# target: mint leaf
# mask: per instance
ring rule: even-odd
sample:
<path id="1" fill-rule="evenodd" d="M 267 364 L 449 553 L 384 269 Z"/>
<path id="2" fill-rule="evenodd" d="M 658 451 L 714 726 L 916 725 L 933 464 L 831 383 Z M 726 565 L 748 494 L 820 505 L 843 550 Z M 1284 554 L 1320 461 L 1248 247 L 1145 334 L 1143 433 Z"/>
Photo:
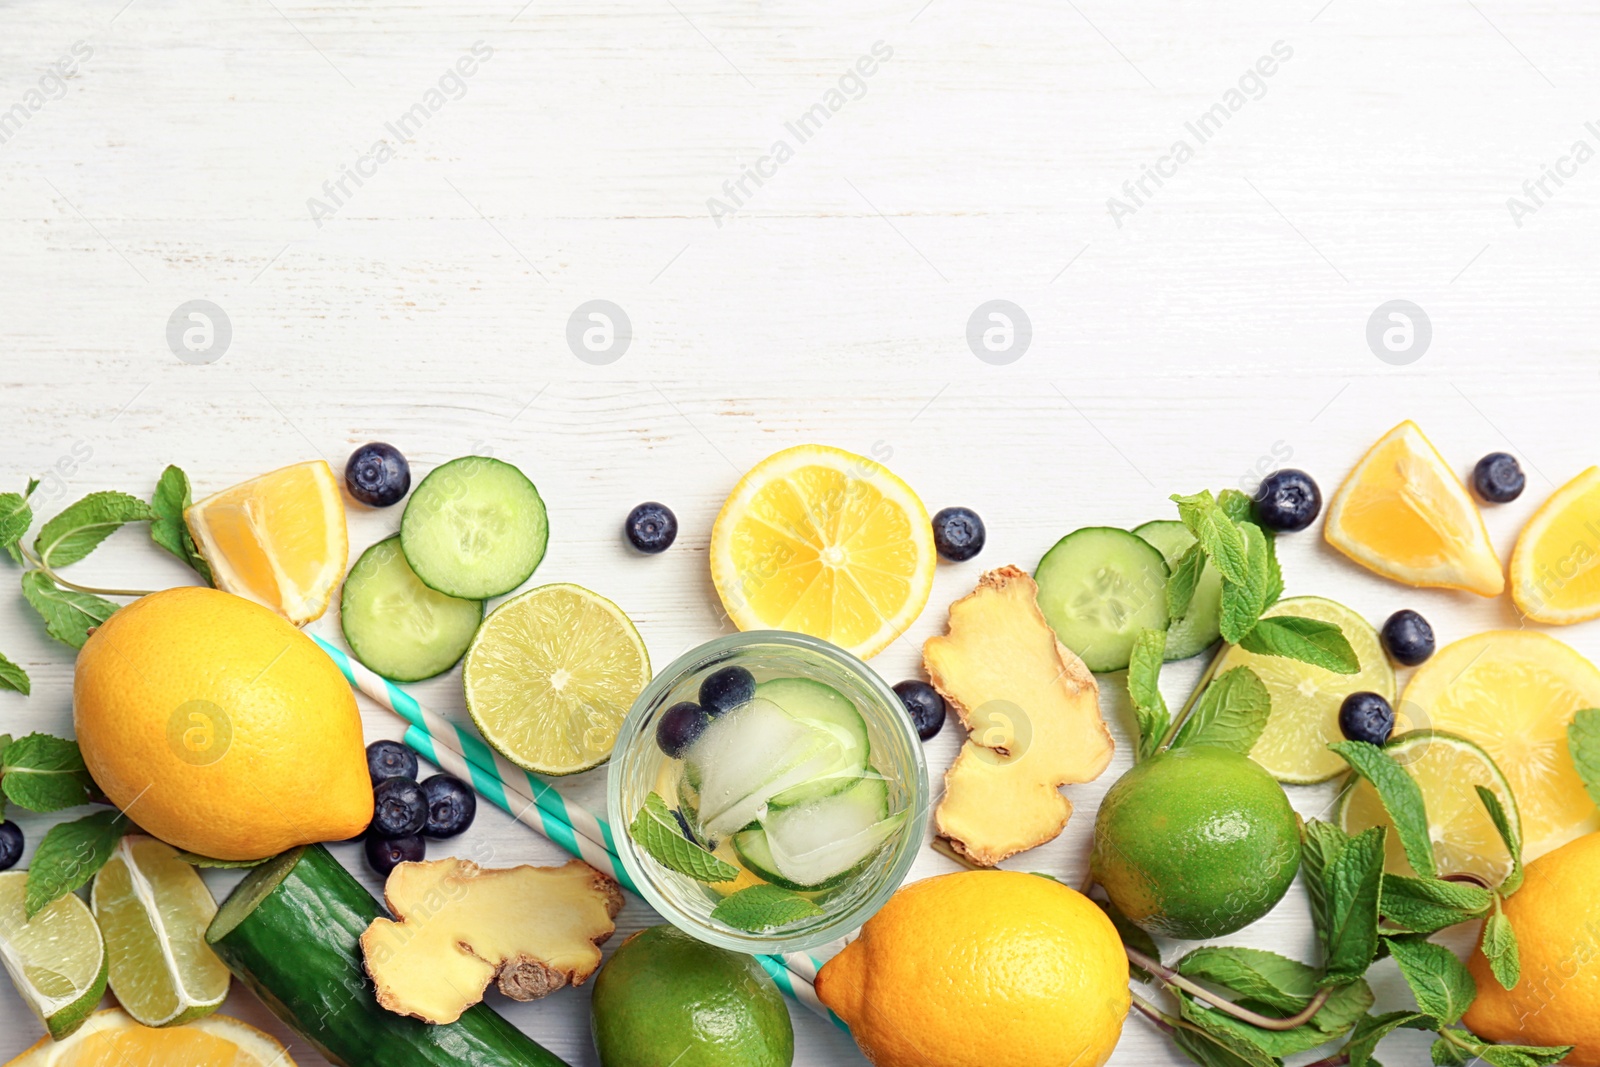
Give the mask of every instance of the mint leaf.
<path id="1" fill-rule="evenodd" d="M 1381 908 L 1385 921 L 1398 930 L 1420 934 L 1429 934 L 1454 925 L 1483 917 L 1492 909 L 1494 901 L 1493 894 L 1478 886 L 1467 883 L 1450 882 L 1433 878 L 1424 879 L 1389 874 L 1384 877 Z"/>
<path id="2" fill-rule="evenodd" d="M 1175 622 L 1184 617 L 1187 613 L 1207 562 L 1203 548 L 1196 542 L 1187 549 L 1171 567 L 1167 587 L 1169 620 Z"/>
<path id="3" fill-rule="evenodd" d="M 219 869 L 237 869 L 252 868 L 264 863 L 267 859 L 249 860 L 220 860 L 185 851 L 179 851 L 176 858 L 196 868 Z"/>
<path id="4" fill-rule="evenodd" d="M 1132 650 L 1128 672 L 1128 688 L 1138 728 L 1137 759 L 1145 759 L 1154 754 L 1170 725 L 1170 713 L 1159 688 L 1159 681 L 1166 644 L 1166 632 L 1143 628 L 1137 636 Z"/>
<path id="5" fill-rule="evenodd" d="M 25 494 L 9 493 L 0 493 L 0 544 L 17 562 L 21 563 L 21 556 L 17 546 L 21 538 L 25 535 L 33 520 L 33 513 L 27 501 L 39 482 L 32 479 Z"/>
<path id="6" fill-rule="evenodd" d="M 1330 744 L 1330 748 L 1342 756 L 1354 771 L 1373 785 L 1396 831 L 1410 865 L 1419 876 L 1433 878 L 1437 872 L 1428 828 L 1425 804 L 1419 787 L 1409 773 L 1381 748 L 1364 742 L 1343 741 Z"/>
<path id="7" fill-rule="evenodd" d="M 1465 1030 L 1454 1029 L 1442 1031 L 1440 1041 L 1435 1044 L 1436 1063 L 1439 1056 L 1455 1056 L 1460 1058 L 1445 1061 L 1454 1064 L 1466 1064 L 1476 1057 L 1493 1067 L 1547 1067 L 1564 1059 L 1572 1050 L 1572 1046 L 1553 1047 L 1502 1045 L 1485 1042 Z M 1453 1052 L 1444 1052 L 1437 1048 L 1440 1043 L 1450 1045 Z"/>
<path id="8" fill-rule="evenodd" d="M 1191 496 L 1174 495 L 1170 498 L 1177 503 L 1180 518 L 1201 545 L 1203 550 L 1224 580 L 1240 584 L 1247 583 L 1245 539 L 1240 529 L 1218 505 L 1208 489 Z"/>
<path id="9" fill-rule="evenodd" d="M 1591 800 L 1600 806 L 1600 709 L 1591 709 L 1578 710 L 1568 727 L 1569 748 L 1572 760 Z"/>
<path id="10" fill-rule="evenodd" d="M 122 813 L 113 810 L 97 812 L 72 822 L 60 824 L 50 830 L 40 842 L 27 874 L 25 909 L 29 919 L 54 900 L 85 885 L 106 863 L 123 835 L 134 830 Z"/>
<path id="11" fill-rule="evenodd" d="M 1240 946 L 1205 946 L 1191 951 L 1178 961 L 1175 969 L 1182 975 L 1232 992 L 1230 999 L 1268 1013 L 1292 1015 L 1304 1009 L 1318 992 L 1318 972 L 1307 964 L 1268 951 Z"/>
<path id="12" fill-rule="evenodd" d="M 824 914 L 823 909 L 803 896 L 776 886 L 763 884 L 748 887 L 721 900 L 711 912 L 713 918 L 737 929 L 753 933 L 759 933 Z"/>
<path id="13" fill-rule="evenodd" d="M 153 496 L 151 507 L 154 517 L 151 524 L 151 538 L 159 545 L 200 574 L 208 584 L 215 584 L 209 565 L 199 552 L 184 521 L 184 511 L 191 505 L 191 488 L 187 475 L 175 465 L 169 465 L 162 473 Z"/>
<path id="14" fill-rule="evenodd" d="M 13 690 L 26 695 L 31 694 L 31 683 L 29 677 L 23 668 L 11 661 L 0 653 L 0 688 Z"/>
<path id="15" fill-rule="evenodd" d="M 1495 979 L 1503 988 L 1509 991 L 1517 985 L 1520 978 L 1520 954 L 1515 934 L 1509 919 L 1503 914 L 1500 898 L 1495 895 L 1492 914 L 1486 919 L 1482 932 L 1481 947 Z"/>
<path id="16" fill-rule="evenodd" d="M 1513 894 L 1522 884 L 1524 877 L 1522 858 L 1522 839 L 1520 816 L 1514 820 L 1508 815 L 1497 795 L 1487 788 L 1480 785 L 1475 787 L 1478 795 L 1495 825 L 1511 857 L 1512 868 L 1499 887 L 1499 895 L 1507 897 Z"/>
<path id="17" fill-rule="evenodd" d="M 1453 1042 L 1448 1038 L 1441 1036 L 1435 1040 L 1430 1049 L 1430 1058 L 1434 1067 L 1466 1067 L 1472 1060 L 1472 1054 L 1465 1048 Z M 1462 1033 L 1460 1030 L 1452 1033 Z"/>
<path id="18" fill-rule="evenodd" d="M 1465 966 L 1448 948 L 1426 940 L 1407 938 L 1387 938 L 1386 943 L 1421 1010 L 1446 1025 L 1457 1023 L 1476 995 L 1476 986 Z"/>
<path id="19" fill-rule="evenodd" d="M 1237 667 L 1223 673 L 1211 681 L 1199 698 L 1192 713 L 1179 730 L 1171 747 L 1186 745 L 1211 745 L 1230 749 L 1247 755 L 1262 733 L 1271 712 L 1270 695 L 1257 676 L 1247 667 Z"/>
<path id="20" fill-rule="evenodd" d="M 1263 532 L 1252 523 L 1245 523 L 1238 526 L 1246 544 L 1245 579 L 1241 583 L 1223 579 L 1219 621 L 1222 637 L 1231 643 L 1240 643 L 1256 625 L 1265 608 L 1268 579 L 1268 550 Z"/>
<path id="21" fill-rule="evenodd" d="M 1366 982 L 1358 980 L 1335 991 L 1310 1022 L 1287 1030 L 1274 1030 L 1257 1027 L 1207 1005 L 1204 1000 L 1187 993 L 1179 993 L 1180 1011 L 1185 1019 L 1202 1027 L 1236 1052 L 1257 1050 L 1275 1058 L 1289 1056 L 1315 1048 L 1349 1031 L 1374 1003 L 1374 997 Z M 1261 1006 L 1246 999 L 1243 1005 L 1259 1011 Z M 1307 968 L 1312 981 L 1315 974 Z"/>
<path id="22" fill-rule="evenodd" d="M 1195 1063 L 1203 1067 L 1282 1067 L 1279 1061 L 1258 1050 L 1250 1050 L 1244 1055 L 1238 1054 L 1209 1034 L 1181 1027 L 1173 1032 L 1172 1037 L 1177 1047 Z"/>
<path id="23" fill-rule="evenodd" d="M 1354 674 L 1359 672 L 1360 664 L 1355 652 L 1336 624 L 1290 615 L 1264 616 L 1236 643 L 1248 651 L 1298 660 L 1339 674 Z"/>
<path id="24" fill-rule="evenodd" d="M 1321 853 L 1323 861 L 1316 873 L 1317 890 L 1313 895 L 1313 912 L 1324 953 L 1324 974 L 1320 984 L 1330 986 L 1356 980 L 1370 967 L 1378 948 L 1378 919 L 1385 853 L 1386 828 L 1372 827 L 1353 837 L 1346 837 L 1332 854 Z M 1307 871 L 1308 884 L 1313 872 Z"/>
<path id="25" fill-rule="evenodd" d="M 88 638 L 90 629 L 104 623 L 120 606 L 95 595 L 60 588 L 42 571 L 32 570 L 22 574 L 23 596 L 45 621 L 47 632 L 54 638 L 80 650 Z"/>
<path id="26" fill-rule="evenodd" d="M 9 801 L 32 812 L 48 813 L 92 802 L 96 794 L 96 787 L 87 770 L 76 742 L 36 733 L 17 739 L 7 747 L 0 762 L 0 790 Z"/>
<path id="27" fill-rule="evenodd" d="M 1378 1043 L 1396 1029 L 1403 1027 L 1418 1029 L 1432 1029 L 1436 1024 L 1427 1016 L 1417 1012 L 1396 1011 L 1377 1016 L 1368 1015 L 1357 1023 L 1343 1051 L 1348 1058 L 1348 1067 L 1378 1067 L 1373 1057 Z"/>
<path id="28" fill-rule="evenodd" d="M 1142 953 L 1151 959 L 1160 962 L 1161 956 L 1159 948 L 1150 934 L 1134 924 L 1112 903 L 1095 899 L 1094 901 L 1106 914 L 1117 931 L 1124 945 Z M 1153 983 L 1156 979 L 1150 972 L 1130 961 L 1130 972 L 1136 980 L 1147 983 Z"/>
<path id="29" fill-rule="evenodd" d="M 90 494 L 62 511 L 43 526 L 34 543 L 35 553 L 47 567 L 59 567 L 74 563 L 86 557 L 113 532 L 128 522 L 149 520 L 155 517 L 150 505 L 131 495 L 115 491 L 103 491 Z"/>
<path id="30" fill-rule="evenodd" d="M 628 829 L 630 836 L 643 850 L 664 867 L 706 883 L 726 882 L 737 878 L 739 870 L 688 839 L 682 833 L 676 818 L 659 795 L 651 792 Z"/>

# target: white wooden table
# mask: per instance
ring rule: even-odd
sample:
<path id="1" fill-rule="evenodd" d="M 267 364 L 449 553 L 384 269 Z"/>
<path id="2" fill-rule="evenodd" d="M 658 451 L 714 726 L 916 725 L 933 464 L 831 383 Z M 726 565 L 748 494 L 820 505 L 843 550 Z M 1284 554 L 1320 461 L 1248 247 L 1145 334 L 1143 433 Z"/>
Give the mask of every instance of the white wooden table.
<path id="1" fill-rule="evenodd" d="M 738 474 L 780 446 L 822 441 L 884 459 L 935 507 L 964 503 L 987 518 L 991 543 L 976 562 L 941 567 L 933 601 L 913 631 L 874 662 L 890 681 L 915 674 L 918 647 L 985 566 L 1028 566 L 1068 529 L 1170 516 L 1167 494 L 1237 484 L 1283 461 L 1312 471 L 1330 492 L 1366 444 L 1402 417 L 1416 418 L 1459 470 L 1495 448 L 1520 454 L 1531 477 L 1526 497 L 1487 516 L 1502 551 L 1547 491 L 1596 460 L 1595 293 L 1600 162 L 1570 158 L 1575 140 L 1600 149 L 1595 81 L 1600 18 L 1584 4 L 1459 0 L 1180 4 L 636 0 L 430 3 L 275 0 L 9 0 L 0 9 L 0 489 L 42 475 L 42 512 L 102 487 L 147 493 L 165 463 L 182 464 L 203 494 L 277 466 L 384 439 L 404 449 L 419 472 L 455 455 L 490 451 L 527 469 L 550 504 L 553 540 L 537 580 L 575 580 L 616 599 L 640 625 L 657 665 L 727 628 L 706 572 L 708 528 Z M 1282 542 L 1289 590 L 1335 596 L 1379 620 L 1401 605 L 1422 609 L 1445 640 L 1518 621 L 1508 601 L 1404 589 L 1353 568 L 1308 533 Z M 0 596 L 0 648 L 34 675 L 31 698 L 0 692 L 0 731 L 69 730 L 72 660 L 14 595 Z M 1128 762 L 1120 681 L 1107 679 L 1104 702 L 1120 751 L 1102 780 L 1070 791 L 1080 810 L 1061 839 L 1007 864 L 1080 879 L 1095 803 Z M 585 988 L 503 1011 L 571 1064 L 593 1064 Z M 80 569 L 92 582 L 144 585 L 188 577 L 136 531 L 125 531 Z M 668 502 L 683 521 L 679 543 L 661 558 L 630 554 L 618 534 L 624 513 L 645 498 Z M 1424 309 L 1432 343 L 1380 359 L 1366 342 L 1369 316 L 1397 298 Z M 485 811 L 466 847 L 506 863 L 562 858 L 499 812 Z M 611 301 L 632 324 L 625 352 L 568 348 L 568 319 L 589 300 Z M 1236 940 L 1310 957 L 1306 906 L 1301 890 Z M 797 1009 L 797 1065 L 862 1063 L 846 1038 Z M 220 306 L 209 346 L 169 348 L 168 318 L 193 299 Z M 1151 1027 L 1129 1020 L 1115 1063 L 1182 1062 Z M 968 347 L 969 317 L 992 299 L 1020 306 L 1032 333 L 977 317 L 1003 351 Z M 31 1044 L 40 1029 L 9 990 L 0 995 L 0 1057 Z M 397 512 L 351 512 L 356 549 L 394 530 Z M 441 710 L 459 709 L 457 677 L 418 687 Z M 290 1039 L 247 993 L 226 1009 Z M 940 772 L 960 741 L 950 726 L 928 748 Z M 1292 790 L 1301 812 L 1325 811 L 1331 789 Z M 369 736 L 399 736 L 397 722 L 367 705 Z M 1600 628 L 1561 633 L 1589 655 L 1600 655 Z M 1389 1061 L 1425 1056 L 1420 1038 L 1402 1034 Z M 1380 998 L 1404 998 L 1394 972 L 1378 969 Z M 656 921 L 631 902 L 621 933 Z M 930 850 L 913 876 L 952 869 Z M 28 816 L 29 850 L 52 820 Z M 600 774 L 578 788 L 598 805 Z M 377 886 L 349 846 L 339 854 Z M 298 1063 L 323 1062 L 296 1040 Z"/>

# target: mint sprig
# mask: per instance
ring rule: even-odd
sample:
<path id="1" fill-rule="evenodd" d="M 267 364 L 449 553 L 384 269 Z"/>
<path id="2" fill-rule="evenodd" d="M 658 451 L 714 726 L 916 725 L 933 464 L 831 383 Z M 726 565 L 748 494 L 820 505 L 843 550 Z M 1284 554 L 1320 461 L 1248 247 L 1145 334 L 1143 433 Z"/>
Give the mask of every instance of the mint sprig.
<path id="1" fill-rule="evenodd" d="M 1137 635 L 1132 651 L 1127 676 L 1129 693 L 1138 729 L 1137 761 L 1154 755 L 1170 727 L 1171 715 L 1159 688 L 1166 643 L 1166 631 L 1144 629 Z"/>
<path id="2" fill-rule="evenodd" d="M 87 770 L 76 742 L 34 732 L 9 743 L 0 755 L 0 791 L 6 800 L 32 812 L 45 813 L 58 811 L 92 802 L 98 792 Z"/>
<path id="3" fill-rule="evenodd" d="M 86 642 L 92 629 L 104 623 L 121 606 L 94 594 L 62 588 L 44 570 L 29 570 L 22 575 L 22 588 L 25 599 L 43 619 L 49 636 L 80 650 Z"/>
<path id="4" fill-rule="evenodd" d="M 1411 867 L 1420 876 L 1431 878 L 1437 873 L 1424 802 L 1420 788 L 1410 774 L 1381 748 L 1365 742 L 1341 741 L 1328 746 L 1343 758 L 1355 772 L 1372 784 L 1395 829 Z"/>
<path id="5" fill-rule="evenodd" d="M 1482 933 L 1480 946 L 1496 980 L 1505 990 L 1511 990 L 1518 984 L 1520 977 L 1520 954 L 1515 934 L 1510 922 L 1503 912 L 1501 898 L 1496 894 L 1493 899 L 1493 911 L 1486 919 Z"/>
<path id="6" fill-rule="evenodd" d="M 67 508 L 46 523 L 34 541 L 34 551 L 44 567 L 65 566 L 82 560 L 116 530 L 130 522 L 152 520 L 155 515 L 150 505 L 136 497 L 116 491 L 103 491 L 90 494 Z"/>
<path id="7" fill-rule="evenodd" d="M 771 885 L 763 884 L 752 886 L 734 893 L 720 901 L 711 913 L 713 918 L 737 929 L 752 933 L 761 933 L 824 914 L 823 909 L 812 901 L 792 891 Z"/>
<path id="8" fill-rule="evenodd" d="M 1324 986 L 1334 986 L 1360 978 L 1374 961 L 1379 943 L 1379 904 L 1384 883 L 1385 827 L 1371 827 L 1352 837 L 1333 825 L 1314 820 L 1305 824 L 1303 835 L 1302 868 L 1310 894 L 1314 925 L 1324 954 Z"/>
<path id="9" fill-rule="evenodd" d="M 1360 669 L 1359 659 L 1337 624 L 1297 616 L 1279 615 L 1259 618 L 1237 642 L 1240 647 L 1255 653 L 1294 659 L 1340 674 L 1357 674 Z"/>
<path id="10" fill-rule="evenodd" d="M 1171 747 L 1190 745 L 1210 745 L 1248 754 L 1264 730 L 1271 711 L 1270 695 L 1261 681 L 1248 667 L 1236 667 L 1218 676 L 1203 690 L 1192 711 L 1174 736 Z"/>
<path id="11" fill-rule="evenodd" d="M 110 858 L 117 844 L 126 833 L 135 832 L 131 824 L 118 810 L 97 812 L 53 827 L 40 842 L 27 875 L 25 910 L 29 919 L 53 901 L 86 885 Z"/>
<path id="12" fill-rule="evenodd" d="M 660 795 L 651 791 L 629 827 L 630 837 L 659 864 L 668 869 L 706 883 L 728 882 L 738 877 L 738 869 L 685 837 L 674 814 Z"/>
<path id="13" fill-rule="evenodd" d="M 16 563 L 22 563 L 23 559 L 19 545 L 21 538 L 25 535 L 33 520 L 33 513 L 28 501 L 39 484 L 38 479 L 30 479 L 24 493 L 0 493 L 0 544 Z"/>
<path id="14" fill-rule="evenodd" d="M 1385 938 L 1390 954 L 1395 960 L 1421 1011 L 1438 1021 L 1441 1026 L 1448 1026 L 1459 1021 L 1476 995 L 1476 985 L 1466 967 L 1454 953 L 1444 946 L 1421 938 Z"/>
<path id="15" fill-rule="evenodd" d="M 200 574 L 208 584 L 215 584 L 209 565 L 199 552 L 184 519 L 184 512 L 191 504 L 191 488 L 187 474 L 175 465 L 168 465 L 160 477 L 151 502 L 153 516 L 150 531 L 153 541 Z"/>

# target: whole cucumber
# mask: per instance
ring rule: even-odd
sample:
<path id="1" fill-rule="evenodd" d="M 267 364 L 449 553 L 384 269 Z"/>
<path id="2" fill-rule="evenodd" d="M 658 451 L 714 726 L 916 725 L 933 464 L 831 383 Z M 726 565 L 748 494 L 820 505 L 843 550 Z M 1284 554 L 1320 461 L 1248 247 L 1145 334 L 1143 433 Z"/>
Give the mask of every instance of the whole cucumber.
<path id="1" fill-rule="evenodd" d="M 386 1011 L 378 1003 L 362 962 L 359 939 L 372 920 L 384 913 L 379 903 L 321 844 L 291 850 L 254 869 L 224 902 L 206 935 L 217 956 L 288 1026 L 319 1049 L 328 1060 L 343 1067 L 568 1067 L 563 1061 L 520 1032 L 484 1004 L 475 1005 L 453 1024 L 433 1025 Z"/>

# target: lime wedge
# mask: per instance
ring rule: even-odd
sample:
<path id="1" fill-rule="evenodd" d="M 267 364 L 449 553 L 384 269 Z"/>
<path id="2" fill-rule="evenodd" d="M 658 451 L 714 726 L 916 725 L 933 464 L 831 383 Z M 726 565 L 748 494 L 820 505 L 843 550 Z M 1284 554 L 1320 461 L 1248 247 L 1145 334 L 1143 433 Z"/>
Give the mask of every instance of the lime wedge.
<path id="1" fill-rule="evenodd" d="M 131 835 L 123 838 L 109 861 L 96 876 L 91 895 L 92 909 L 106 942 L 110 987 L 123 1007 L 137 1022 L 154 1027 L 186 1023 L 215 1011 L 227 995 L 231 974 L 203 939 L 206 930 L 218 907 L 197 872 L 170 846 L 147 836 Z"/>
<path id="2" fill-rule="evenodd" d="M 1512 787 L 1484 749 L 1462 738 L 1438 731 L 1419 730 L 1395 738 L 1385 750 L 1407 769 L 1422 791 L 1439 876 L 1470 873 L 1497 887 L 1511 871 L 1512 859 L 1474 787 L 1486 786 L 1498 797 L 1513 827 L 1521 823 Z M 1363 779 L 1358 779 L 1345 793 L 1337 817 L 1342 828 L 1351 835 L 1374 825 L 1393 827 L 1374 787 Z M 1409 877 L 1415 874 L 1392 828 L 1386 839 L 1386 870 Z"/>
<path id="3" fill-rule="evenodd" d="M 1253 653 L 1234 646 L 1226 647 L 1215 668 L 1216 675 L 1238 666 L 1249 666 L 1266 686 L 1271 698 L 1271 719 L 1249 755 L 1279 781 L 1292 784 L 1309 784 L 1327 780 L 1348 769 L 1347 764 L 1326 746 L 1343 739 L 1338 724 L 1338 712 L 1343 699 L 1353 692 L 1374 691 L 1393 704 L 1396 690 L 1395 675 L 1381 647 L 1378 634 L 1366 620 L 1347 607 L 1320 597 L 1297 597 L 1281 601 L 1264 612 L 1265 616 L 1296 615 L 1338 625 L 1357 655 L 1361 670 L 1355 675 L 1342 675 L 1292 659 Z"/>
<path id="4" fill-rule="evenodd" d="M 540 774 L 563 775 L 589 770 L 609 760 L 623 718 L 651 676 L 647 650 L 631 621 L 613 602 L 575 584 L 554 584 L 533 589 L 502 604 L 487 617 L 467 651 L 463 671 L 466 707 L 489 744 L 515 765 Z"/>
<path id="5" fill-rule="evenodd" d="M 78 1028 L 102 998 L 107 984 L 107 957 L 101 933 L 87 905 L 78 897 L 69 893 L 38 912 L 31 921 L 26 918 L 25 904 L 27 873 L 23 871 L 0 873 L 0 958 L 22 997 L 45 1024 L 54 1038 L 61 1039 Z"/>

